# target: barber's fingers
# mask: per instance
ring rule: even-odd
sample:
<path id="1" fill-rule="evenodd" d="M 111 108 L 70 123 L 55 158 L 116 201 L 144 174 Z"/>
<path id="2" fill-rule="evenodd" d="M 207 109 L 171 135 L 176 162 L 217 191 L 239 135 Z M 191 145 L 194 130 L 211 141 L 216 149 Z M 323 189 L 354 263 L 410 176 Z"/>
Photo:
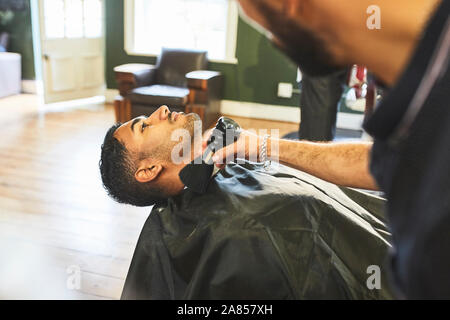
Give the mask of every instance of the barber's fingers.
<path id="1" fill-rule="evenodd" d="M 242 143 L 243 139 L 245 142 L 245 137 L 241 136 L 238 140 L 238 141 L 216 151 L 212 159 L 215 164 L 217 168 L 223 169 L 227 163 L 234 161 L 239 153 L 243 153 L 238 151 L 240 146 L 242 151 Z M 244 149 L 245 151 L 245 146 Z"/>
<path id="2" fill-rule="evenodd" d="M 228 163 L 236 159 L 237 149 L 237 142 L 232 144 L 231 144 L 217 151 L 216 152 L 212 158 L 215 164 L 218 168 L 222 168 Z"/>
<path id="3" fill-rule="evenodd" d="M 235 160 L 236 158 L 249 160 L 256 162 L 258 159 L 259 145 L 261 138 L 253 132 L 244 130 L 241 131 L 239 139 L 234 143 L 227 146 L 219 150 L 214 154 L 213 159 L 214 163 L 218 166 L 223 166 L 223 165 Z"/>
<path id="4" fill-rule="evenodd" d="M 202 137 L 202 148 L 203 152 L 205 150 L 207 146 L 207 142 L 209 139 L 213 132 L 214 128 L 206 130 Z"/>

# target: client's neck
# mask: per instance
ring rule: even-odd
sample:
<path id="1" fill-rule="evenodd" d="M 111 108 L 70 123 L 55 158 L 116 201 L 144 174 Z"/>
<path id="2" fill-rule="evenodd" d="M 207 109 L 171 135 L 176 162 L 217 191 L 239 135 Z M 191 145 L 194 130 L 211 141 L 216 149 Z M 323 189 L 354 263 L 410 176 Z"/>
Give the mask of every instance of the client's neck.
<path id="1" fill-rule="evenodd" d="M 185 187 L 179 176 L 180 171 L 187 165 L 183 163 L 184 164 L 170 164 L 166 169 L 167 171 L 165 175 L 161 177 L 161 181 L 157 182 L 164 186 L 165 193 L 169 196 L 173 196 L 177 195 L 181 193 Z"/>
<path id="2" fill-rule="evenodd" d="M 182 169 L 188 164 L 201 155 L 201 150 L 194 150 L 194 146 L 192 144 L 191 149 L 191 153 L 185 158 L 181 161 L 177 161 L 177 163 L 173 162 L 168 165 L 167 169 L 167 173 L 162 181 L 161 181 L 166 188 L 167 193 L 171 196 L 177 195 L 181 193 L 185 187 L 185 184 L 181 180 L 179 174 Z"/>

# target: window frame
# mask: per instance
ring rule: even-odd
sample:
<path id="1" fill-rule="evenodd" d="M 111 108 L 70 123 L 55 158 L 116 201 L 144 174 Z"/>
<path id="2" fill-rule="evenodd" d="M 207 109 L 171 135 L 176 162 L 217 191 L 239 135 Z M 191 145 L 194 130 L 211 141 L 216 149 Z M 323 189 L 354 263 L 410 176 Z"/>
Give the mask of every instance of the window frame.
<path id="1" fill-rule="evenodd" d="M 209 59 L 210 62 L 233 64 L 237 64 L 238 60 L 236 56 L 237 33 L 239 13 L 237 0 L 230 0 L 228 4 L 227 30 L 226 43 L 226 57 L 223 59 Z M 158 54 L 136 52 L 134 42 L 134 12 L 135 0 L 124 0 L 124 50 L 129 55 L 138 56 L 157 57 Z"/>
<path id="2" fill-rule="evenodd" d="M 100 33 L 99 35 L 94 37 L 90 36 L 87 36 L 86 27 L 85 2 L 89 0 L 82 0 L 82 22 L 83 28 L 81 36 L 71 37 L 67 36 L 67 31 L 66 27 L 67 19 L 65 12 L 64 13 L 64 28 L 62 37 L 48 37 L 45 10 L 46 2 L 42 3 L 40 15 L 40 19 L 42 19 L 42 28 L 41 32 L 43 32 L 43 39 L 52 41 L 53 40 L 65 40 L 96 39 L 101 39 L 105 37 L 105 27 L 104 23 L 105 19 L 105 0 L 100 0 L 101 2 Z M 62 0 L 64 5 L 64 11 L 67 4 L 66 0 Z"/>

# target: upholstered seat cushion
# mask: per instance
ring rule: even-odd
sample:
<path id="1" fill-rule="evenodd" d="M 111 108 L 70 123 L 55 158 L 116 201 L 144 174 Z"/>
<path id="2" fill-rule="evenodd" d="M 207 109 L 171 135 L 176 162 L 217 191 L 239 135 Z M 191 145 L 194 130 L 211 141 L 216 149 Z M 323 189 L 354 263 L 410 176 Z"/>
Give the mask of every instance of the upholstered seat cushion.
<path id="1" fill-rule="evenodd" d="M 129 95 L 129 99 L 134 103 L 146 105 L 166 105 L 174 107 L 179 106 L 185 106 L 188 100 L 189 89 L 183 87 L 179 87 L 166 85 L 152 85 L 150 86 L 140 87 L 133 90 L 131 92 Z"/>

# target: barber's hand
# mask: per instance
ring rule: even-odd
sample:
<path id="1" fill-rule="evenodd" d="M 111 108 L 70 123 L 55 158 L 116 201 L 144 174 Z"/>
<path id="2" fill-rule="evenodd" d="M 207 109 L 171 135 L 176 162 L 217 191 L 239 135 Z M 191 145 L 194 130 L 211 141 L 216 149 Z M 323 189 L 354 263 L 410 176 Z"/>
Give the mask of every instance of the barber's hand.
<path id="1" fill-rule="evenodd" d="M 202 140 L 202 152 L 203 150 L 203 153 L 207 146 L 207 142 L 208 140 L 212 134 L 214 130 L 214 128 L 212 128 L 207 130 L 203 133 Z"/>
<path id="2" fill-rule="evenodd" d="M 261 142 L 263 138 L 250 131 L 242 130 L 240 134 L 239 138 L 236 142 L 225 147 L 217 151 L 216 152 L 213 157 L 213 161 L 217 167 L 222 168 L 229 162 L 233 161 L 237 158 L 240 158 L 253 161 L 258 161 L 259 153 L 259 147 Z M 213 129 L 209 129 L 203 136 L 203 144 L 202 142 L 203 151 L 207 146 L 207 142 L 213 131 Z"/>

